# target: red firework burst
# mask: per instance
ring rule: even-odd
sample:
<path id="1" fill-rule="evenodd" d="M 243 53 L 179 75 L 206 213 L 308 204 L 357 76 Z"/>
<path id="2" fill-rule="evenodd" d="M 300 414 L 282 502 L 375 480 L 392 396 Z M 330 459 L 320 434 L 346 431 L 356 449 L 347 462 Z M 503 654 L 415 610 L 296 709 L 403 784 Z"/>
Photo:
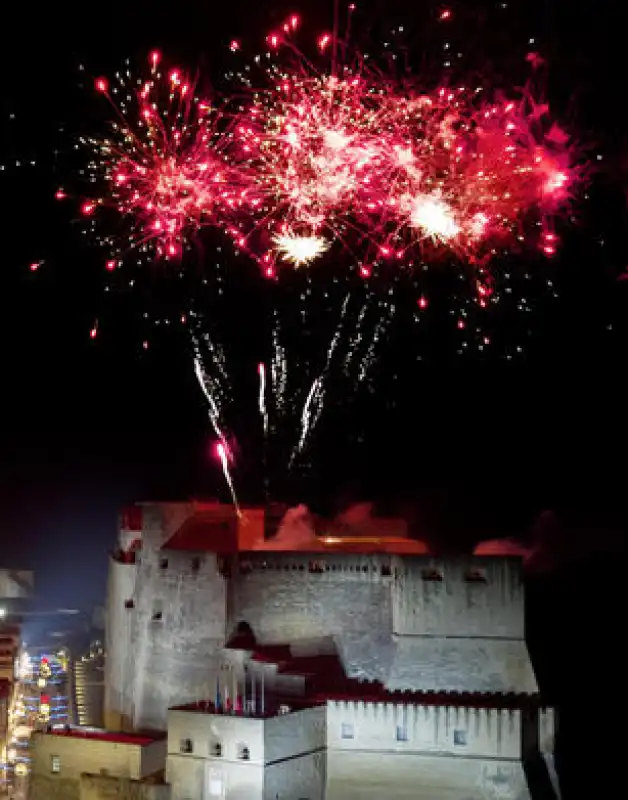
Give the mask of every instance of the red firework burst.
<path id="1" fill-rule="evenodd" d="M 91 216 L 100 208 L 112 207 L 129 222 L 127 236 L 111 241 L 114 254 L 121 255 L 129 249 L 149 250 L 159 257 L 177 258 L 199 228 L 209 224 L 226 225 L 231 216 L 242 206 L 245 184 L 242 173 L 225 159 L 224 148 L 228 128 L 223 117 L 210 101 L 199 96 L 190 81 L 177 69 L 164 73 L 159 70 L 160 56 L 155 52 L 150 55 L 150 72 L 148 76 L 121 77 L 117 85 L 110 89 L 108 81 L 101 78 L 95 82 L 96 89 L 108 98 L 117 114 L 110 135 L 100 140 L 90 140 L 95 155 L 89 166 L 93 183 L 104 188 L 101 197 L 83 202 L 82 213 Z"/>

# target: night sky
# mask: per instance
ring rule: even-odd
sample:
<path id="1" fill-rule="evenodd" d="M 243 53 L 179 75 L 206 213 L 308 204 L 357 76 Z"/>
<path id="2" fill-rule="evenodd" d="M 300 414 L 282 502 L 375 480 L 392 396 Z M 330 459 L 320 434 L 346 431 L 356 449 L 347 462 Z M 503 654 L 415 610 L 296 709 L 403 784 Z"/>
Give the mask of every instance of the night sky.
<path id="1" fill-rule="evenodd" d="M 179 3 L 133 2 L 133 11 L 73 2 L 34 10 L 24 5 L 13 8 L 1 54 L 4 88 L 0 99 L 3 226 L 0 338 L 4 382 L 0 435 L 0 524 L 3 564 L 36 568 L 39 591 L 54 605 L 99 603 L 103 600 L 106 554 L 114 539 L 116 514 L 122 504 L 138 499 L 227 496 L 218 466 L 209 454 L 211 439 L 201 395 L 177 333 L 158 334 L 144 353 L 134 308 L 108 303 L 107 336 L 91 342 L 87 332 L 101 309 L 100 268 L 67 211 L 53 201 L 72 143 L 67 131 L 78 130 L 91 105 L 77 88 L 77 64 L 84 63 L 92 74 L 112 73 L 126 57 L 140 55 L 155 46 L 189 66 L 221 64 L 220 50 L 233 36 L 261 37 L 290 11 L 299 10 L 315 30 L 328 27 L 331 10 L 310 2 L 261 4 L 235 0 L 217 12 L 213 3 L 188 0 Z M 379 396 L 352 423 L 364 432 L 362 447 L 348 446 L 342 418 L 328 425 L 319 454 L 319 466 L 303 499 L 325 511 L 353 499 L 376 499 L 392 510 L 399 501 L 418 503 L 430 536 L 444 546 L 490 532 L 526 529 L 542 508 L 620 511 L 625 472 L 627 286 L 616 278 L 627 266 L 625 245 L 626 109 L 622 81 L 619 12 L 603 1 L 580 11 L 572 3 L 557 2 L 510 4 L 520 23 L 515 29 L 522 42 L 528 29 L 551 64 L 550 97 L 593 153 L 602 153 L 588 199 L 577 206 L 578 220 L 560 258 L 560 299 L 537 313 L 535 337 L 521 363 L 459 362 L 442 347 L 393 386 L 382 377 L 381 394 L 393 393 L 394 413 Z M 359 4 L 374 20 L 407 23 L 415 4 L 378 1 Z M 575 548 L 590 547 L 592 523 L 573 540 Z M 30 262 L 44 260 L 36 275 L 29 271 Z M 476 5 L 478 20 L 489 6 Z M 490 49 L 491 26 L 484 35 Z M 421 13 L 436 10 L 425 3 Z"/>

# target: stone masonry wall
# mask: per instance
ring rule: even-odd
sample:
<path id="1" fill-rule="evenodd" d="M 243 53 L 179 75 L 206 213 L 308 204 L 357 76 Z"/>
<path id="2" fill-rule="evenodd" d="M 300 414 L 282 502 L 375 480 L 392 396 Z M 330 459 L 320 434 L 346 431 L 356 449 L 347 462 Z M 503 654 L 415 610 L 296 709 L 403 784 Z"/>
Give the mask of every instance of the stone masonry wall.
<path id="1" fill-rule="evenodd" d="M 397 576 L 394 583 L 393 598 L 394 632 L 403 635 L 416 635 L 524 639 L 524 594 L 520 560 L 513 558 L 479 558 L 437 559 L 428 557 L 397 558 Z"/>
<path id="2" fill-rule="evenodd" d="M 370 636 L 379 632 L 390 634 L 392 626 L 390 558 L 374 556 L 357 557 L 312 555 L 297 553 L 241 554 L 230 585 L 229 628 L 234 631 L 239 622 L 246 621 L 259 641 L 264 643 L 292 641 L 368 631 Z"/>
<path id="3" fill-rule="evenodd" d="M 165 784 L 155 785 L 137 781 L 102 775 L 82 774 L 80 778 L 80 800 L 171 800 L 171 787 Z"/>
<path id="4" fill-rule="evenodd" d="M 166 729 L 166 708 L 213 695 L 221 651 L 225 638 L 225 614 L 226 594 L 225 579 L 218 573 L 216 556 L 212 554 L 197 555 L 170 551 L 145 550 L 139 568 L 135 601 L 133 639 L 135 694 L 134 726 L 140 728 Z"/>
<path id="5" fill-rule="evenodd" d="M 80 783 L 78 778 L 63 778 L 55 775 L 37 774 L 32 774 L 29 779 L 28 800 L 80 800 Z"/>

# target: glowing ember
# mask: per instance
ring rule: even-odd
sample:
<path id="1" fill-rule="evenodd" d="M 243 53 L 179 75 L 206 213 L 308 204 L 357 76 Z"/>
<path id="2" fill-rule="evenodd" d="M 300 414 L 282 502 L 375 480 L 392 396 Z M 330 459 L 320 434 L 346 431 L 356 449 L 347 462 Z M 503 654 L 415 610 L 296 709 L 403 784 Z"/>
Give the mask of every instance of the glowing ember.
<path id="1" fill-rule="evenodd" d="M 218 115 L 209 102 L 195 95 L 193 88 L 180 71 L 174 69 L 166 76 L 157 71 L 160 56 L 153 52 L 149 59 L 150 75 L 137 80 L 138 89 L 134 93 L 123 83 L 127 100 L 114 107 L 118 120 L 112 124 L 111 136 L 100 140 L 88 140 L 95 154 L 90 166 L 92 182 L 103 187 L 103 196 L 96 204 L 92 199 L 83 203 L 83 214 L 92 215 L 97 206 L 113 206 L 130 223 L 127 242 L 118 242 L 119 250 L 153 247 L 155 255 L 167 258 L 180 256 L 194 234 L 200 227 L 209 223 L 224 224 L 233 210 L 241 205 L 243 180 L 236 169 L 226 162 L 223 153 L 223 137 L 217 132 Z"/>
<path id="2" fill-rule="evenodd" d="M 302 236 L 291 234 L 277 235 L 274 237 L 274 241 L 283 258 L 298 267 L 311 263 L 329 249 L 329 242 L 325 239 L 321 237 L 312 235 L 308 236 Z"/>
<path id="3" fill-rule="evenodd" d="M 451 210 L 446 203 L 436 196 L 419 196 L 411 201 L 410 221 L 413 227 L 421 229 L 426 235 L 446 242 L 456 236 L 460 230 L 453 217 Z"/>

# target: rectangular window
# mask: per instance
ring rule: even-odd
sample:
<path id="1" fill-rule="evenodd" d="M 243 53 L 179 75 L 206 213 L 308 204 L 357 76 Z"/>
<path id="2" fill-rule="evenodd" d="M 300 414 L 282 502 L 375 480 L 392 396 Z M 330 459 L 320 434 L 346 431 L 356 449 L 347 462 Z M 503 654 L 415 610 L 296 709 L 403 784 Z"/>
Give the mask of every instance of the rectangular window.
<path id="1" fill-rule="evenodd" d="M 61 761 L 60 756 L 56 755 L 51 755 L 51 772 L 56 774 L 60 773 Z"/>
<path id="2" fill-rule="evenodd" d="M 125 601 L 125 609 L 130 610 L 134 608 L 134 601 L 131 599 Z"/>
<path id="3" fill-rule="evenodd" d="M 193 744 L 192 740 L 188 738 L 183 738 L 180 743 L 180 752 L 183 753 L 190 754 L 194 752 Z"/>
<path id="4" fill-rule="evenodd" d="M 467 730 L 454 730 L 454 746 L 467 746 Z"/>
<path id="5" fill-rule="evenodd" d="M 200 557 L 193 557 L 191 563 L 191 568 L 193 573 L 198 573 L 200 569 L 201 565 L 201 561 Z"/>
<path id="6" fill-rule="evenodd" d="M 153 605 L 151 618 L 153 622 L 159 622 L 163 620 L 163 605 L 162 600 L 154 600 Z"/>
<path id="7" fill-rule="evenodd" d="M 168 567 L 168 559 L 166 558 L 161 558 L 159 564 L 161 570 L 166 570 Z"/>
<path id="8" fill-rule="evenodd" d="M 342 723 L 341 728 L 341 739 L 354 739 L 354 728 L 353 723 Z"/>
<path id="9" fill-rule="evenodd" d="M 408 741 L 408 735 L 407 726 L 403 725 L 398 725 L 396 728 L 396 740 L 402 742 Z"/>

